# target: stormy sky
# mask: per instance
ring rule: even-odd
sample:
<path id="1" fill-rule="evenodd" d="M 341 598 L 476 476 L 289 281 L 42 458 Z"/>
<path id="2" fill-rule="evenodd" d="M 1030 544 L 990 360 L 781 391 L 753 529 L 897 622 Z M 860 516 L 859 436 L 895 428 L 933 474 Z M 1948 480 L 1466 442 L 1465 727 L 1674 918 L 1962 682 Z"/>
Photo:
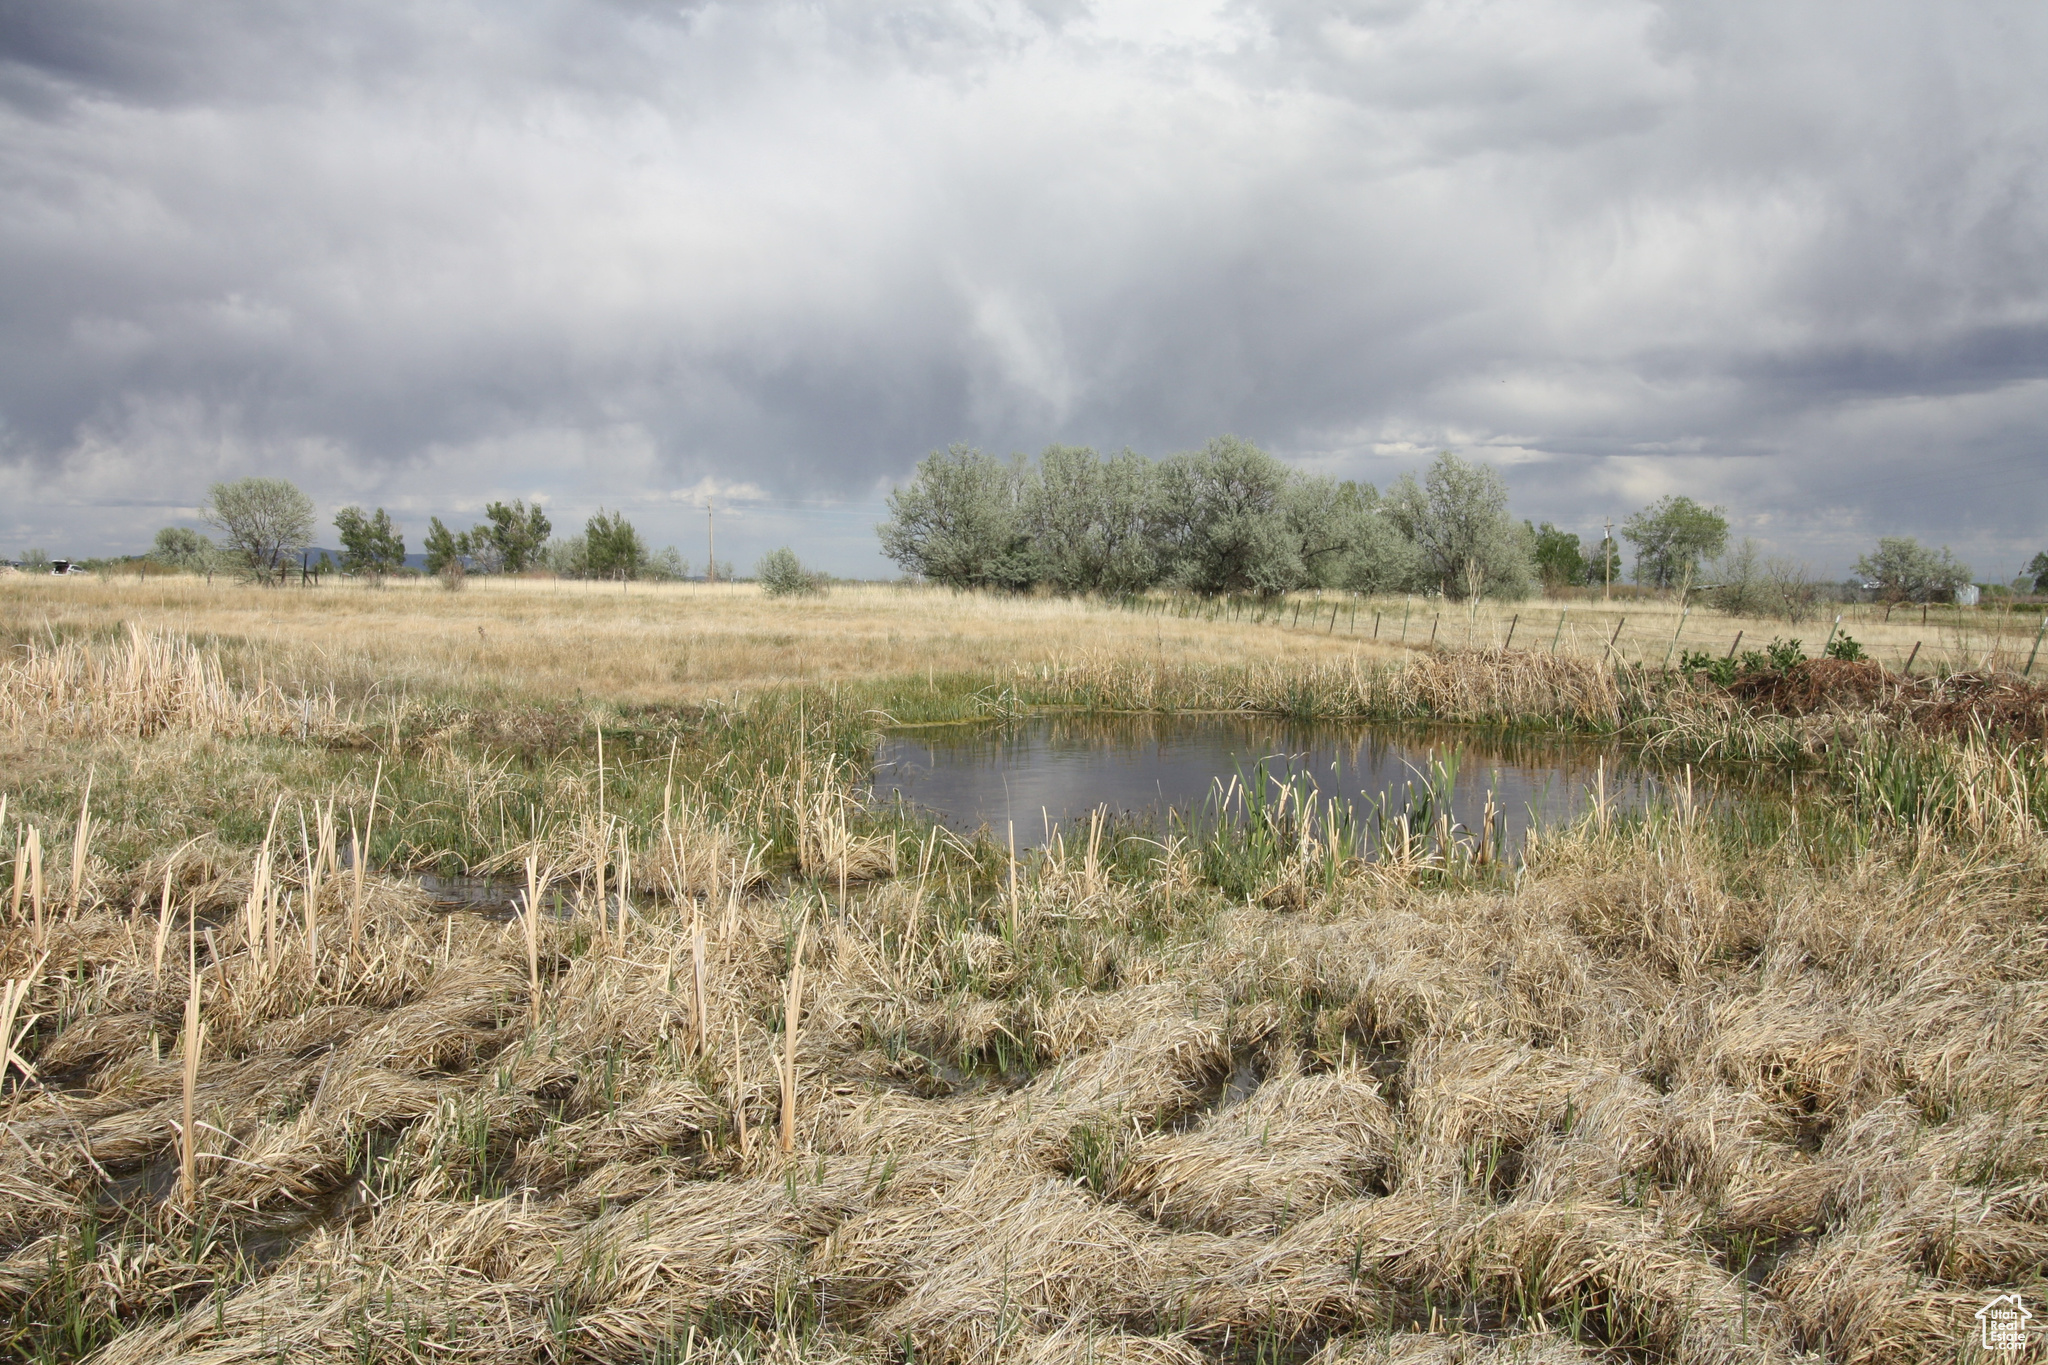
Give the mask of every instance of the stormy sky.
<path id="1" fill-rule="evenodd" d="M 706 496 L 720 504 L 719 555 L 746 563 L 781 542 L 836 573 L 883 575 L 872 532 L 885 493 L 930 449 L 962 440 L 999 453 L 1064 442 L 1165 454 L 1231 431 L 1304 468 L 1384 483 L 1445 447 L 1503 468 L 1519 515 L 1591 532 L 1669 491 L 1726 505 L 1737 530 L 1832 575 L 1881 533 L 1951 544 L 1982 578 L 2007 578 L 2048 542 L 2047 6 L 2018 3 L 1299 0 L 657 4 L 628 0 L 270 0 L 0 0 L 0 555 L 141 550 L 159 525 L 190 524 L 210 482 L 256 472 L 294 478 L 330 513 L 349 501 L 392 508 L 415 549 L 431 513 L 467 526 L 492 497 L 542 498 L 562 529 L 605 504 L 701 565 Z"/>

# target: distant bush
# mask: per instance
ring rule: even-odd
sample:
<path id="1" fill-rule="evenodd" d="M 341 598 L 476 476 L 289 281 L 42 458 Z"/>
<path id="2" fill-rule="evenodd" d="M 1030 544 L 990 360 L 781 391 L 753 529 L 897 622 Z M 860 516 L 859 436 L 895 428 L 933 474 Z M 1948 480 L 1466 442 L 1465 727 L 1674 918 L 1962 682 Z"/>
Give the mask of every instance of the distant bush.
<path id="1" fill-rule="evenodd" d="M 768 553 L 758 562 L 755 575 L 767 595 L 773 597 L 822 594 L 825 590 L 823 576 L 806 569 L 790 548 L 782 547 Z"/>
<path id="2" fill-rule="evenodd" d="M 246 576 L 259 582 L 281 581 L 281 571 L 293 563 L 311 542 L 314 508 L 312 499 L 287 480 L 257 477 L 213 484 L 200 516 L 223 533 L 222 548 L 234 555 Z"/>
<path id="3" fill-rule="evenodd" d="M 210 575 L 222 564 L 225 555 L 207 537 L 191 529 L 179 527 L 164 527 L 157 533 L 149 558 L 168 570 Z"/>
<path id="4" fill-rule="evenodd" d="M 1873 584 L 1879 601 L 1886 603 L 1888 620 L 1891 607 L 1907 602 L 1923 603 L 1953 600 L 1958 590 L 1971 582 L 1969 566 L 1957 561 L 1946 546 L 1936 550 L 1921 545 L 1912 537 L 1882 537 L 1875 552 L 1857 560 L 1854 571 Z"/>

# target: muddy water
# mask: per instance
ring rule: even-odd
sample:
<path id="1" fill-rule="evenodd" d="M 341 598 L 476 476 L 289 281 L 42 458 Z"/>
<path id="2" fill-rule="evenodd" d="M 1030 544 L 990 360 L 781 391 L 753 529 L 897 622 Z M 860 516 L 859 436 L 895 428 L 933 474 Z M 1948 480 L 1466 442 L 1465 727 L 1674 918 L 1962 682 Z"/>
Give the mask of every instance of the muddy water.
<path id="1" fill-rule="evenodd" d="M 1491 799 L 1494 825 L 1512 843 L 1533 823 L 1559 823 L 1586 812 L 1603 788 L 1611 809 L 1638 809 L 1659 791 L 1663 778 L 1629 764 L 1617 746 L 1563 737 L 1507 737 L 1463 730 L 1351 725 L 1307 725 L 1234 714 L 1162 717 L 1037 717 L 1009 726 L 966 725 L 907 728 L 884 735 L 871 786 L 878 801 L 896 799 L 962 833 L 986 827 L 1001 841 L 1013 827 L 1019 848 L 1044 843 L 1051 831 L 1085 821 L 1097 806 L 1139 823 L 1162 825 L 1170 812 L 1196 823 L 1213 816 L 1225 792 L 1240 809 L 1246 783 L 1272 790 L 1289 781 L 1362 808 L 1390 801 L 1398 809 L 1405 797 L 1451 769 L 1451 817 L 1469 829 L 1480 829 Z"/>

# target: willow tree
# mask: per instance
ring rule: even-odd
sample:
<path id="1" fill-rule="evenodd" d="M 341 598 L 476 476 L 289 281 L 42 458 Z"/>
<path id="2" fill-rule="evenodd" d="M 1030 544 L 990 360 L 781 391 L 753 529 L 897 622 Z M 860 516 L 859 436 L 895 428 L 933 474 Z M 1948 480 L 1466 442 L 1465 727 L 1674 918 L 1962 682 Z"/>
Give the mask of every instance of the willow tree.
<path id="1" fill-rule="evenodd" d="M 314 504 L 309 497 L 286 479 L 248 477 L 234 481 L 214 484 L 201 511 L 202 518 L 221 532 L 225 548 L 251 575 L 268 581 L 310 545 L 314 519 Z"/>

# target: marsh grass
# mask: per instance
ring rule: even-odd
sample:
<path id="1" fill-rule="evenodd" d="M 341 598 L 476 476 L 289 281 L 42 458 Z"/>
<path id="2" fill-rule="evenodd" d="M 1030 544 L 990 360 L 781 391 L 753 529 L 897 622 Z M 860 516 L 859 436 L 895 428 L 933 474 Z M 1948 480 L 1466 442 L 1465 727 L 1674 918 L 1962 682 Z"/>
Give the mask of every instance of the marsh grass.
<path id="1" fill-rule="evenodd" d="M 1583 659 L 1540 672 L 1495 651 L 1417 658 L 1411 679 L 1214 666 L 1183 681 L 1315 708 L 1334 695 L 1422 713 L 1614 727 L 1656 743 L 1657 705 L 1684 741 L 1800 760 L 1815 794 L 1773 821 L 1683 795 L 1630 812 L 1600 801 L 1517 850 L 1444 820 L 1445 768 L 1371 808 L 1336 809 L 1254 772 L 1218 792 L 1216 819 L 1157 831 L 1097 816 L 1034 853 L 916 825 L 857 801 L 859 762 L 886 689 L 939 696 L 934 679 L 761 690 L 739 702 L 651 712 L 596 708 L 518 752 L 494 748 L 504 707 L 338 697 L 300 732 L 247 727 L 241 693 L 145 733 L 75 729 L 82 692 L 19 707 L 4 741 L 27 759 L 0 821 L 10 889 L 0 979 L 20 983 L 0 1154 L 0 1290 L 13 1358 L 55 1361 L 1065 1360 L 1912 1361 L 1953 1356 L 1976 1306 L 2005 1289 L 2033 1292 L 2048 1251 L 2048 1057 L 2032 1023 L 2048 962 L 2038 749 L 1903 728 L 1875 712 L 1742 720 Z M 521 878 L 509 917 L 442 911 L 397 869 L 454 862 Z M 1141 686 L 1131 667 L 1073 662 L 1011 669 L 1002 706 Z M 35 850 L 70 846 L 46 888 Z M 1210 699 L 1163 689 L 1152 710 Z"/>

